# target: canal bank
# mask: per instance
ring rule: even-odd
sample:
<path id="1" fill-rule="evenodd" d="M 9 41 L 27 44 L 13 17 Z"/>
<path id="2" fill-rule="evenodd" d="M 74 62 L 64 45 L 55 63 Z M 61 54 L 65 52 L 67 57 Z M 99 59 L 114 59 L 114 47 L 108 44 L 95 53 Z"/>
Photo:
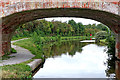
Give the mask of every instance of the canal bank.
<path id="1" fill-rule="evenodd" d="M 23 48 L 15 45 L 13 45 L 13 43 L 24 40 L 26 40 L 29 38 L 25 38 L 17 40 L 11 42 L 12 44 L 11 43 L 12 48 L 14 48 L 17 52 L 18 53 L 13 53 L 9 55 L 6 55 L 11 57 L 5 60 L 2 60 L 2 63 L 0 63 L 0 67 L 2 70 L 2 78 L 32 78 L 32 76 L 35 72 L 37 67 L 41 65 L 42 63 L 42 59 L 34 59 L 32 58 L 36 56 L 32 54 L 31 53 L 31 52 L 26 49 Z"/>

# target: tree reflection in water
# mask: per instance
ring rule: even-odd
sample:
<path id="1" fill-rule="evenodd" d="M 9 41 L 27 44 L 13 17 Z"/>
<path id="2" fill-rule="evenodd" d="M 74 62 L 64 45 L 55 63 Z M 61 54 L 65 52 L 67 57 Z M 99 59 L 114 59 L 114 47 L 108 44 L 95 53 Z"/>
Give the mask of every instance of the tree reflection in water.
<path id="1" fill-rule="evenodd" d="M 74 56 L 76 52 L 77 52 L 81 53 L 82 51 L 82 47 L 83 47 L 89 44 L 96 44 L 94 43 L 88 43 L 84 42 L 86 43 L 82 43 L 79 41 L 66 41 L 64 42 L 55 42 L 49 43 L 42 45 L 42 49 L 44 50 L 42 50 L 45 57 L 45 61 L 47 57 L 48 58 L 51 58 L 52 56 L 52 58 L 60 56 L 63 54 L 68 54 L 72 56 Z M 120 61 L 117 61 L 116 60 L 115 55 L 115 53 L 108 53 L 108 58 L 106 64 L 107 65 L 107 69 L 105 70 L 106 74 L 107 77 L 110 78 L 116 78 L 116 77 L 120 80 Z M 116 62 L 115 64 L 115 60 Z M 116 68 L 117 66 L 117 70 Z"/>
<path id="2" fill-rule="evenodd" d="M 83 47 L 88 44 L 91 44 L 89 43 L 80 43 L 80 41 L 67 41 L 63 42 L 55 42 L 54 44 L 52 43 L 48 43 L 50 44 L 43 45 L 43 53 L 47 58 L 61 56 L 63 54 L 67 54 L 67 53 L 72 56 L 74 56 L 76 52 L 82 52 L 82 47 Z"/>
<path id="3" fill-rule="evenodd" d="M 42 45 L 42 50 L 41 50 L 44 55 L 43 54 L 44 59 L 43 60 L 42 67 L 43 69 L 46 58 L 51 58 L 49 57 L 55 58 L 53 57 L 61 56 L 63 54 L 67 54 L 67 53 L 72 56 L 74 56 L 76 52 L 82 52 L 82 47 L 86 46 L 87 45 L 91 43 L 80 43 L 80 41 L 62 41 L 64 42 L 58 41 L 60 42 L 53 42 Z"/>
<path id="4" fill-rule="evenodd" d="M 117 78 L 115 79 L 120 80 L 120 60 L 117 60 L 116 56 L 115 58 L 115 52 L 111 53 L 108 53 L 108 58 L 106 64 L 107 64 L 107 68 L 105 72 L 106 72 L 106 76 L 109 78 Z"/>
<path id="5" fill-rule="evenodd" d="M 108 53 L 108 58 L 106 64 L 107 64 L 106 75 L 108 77 L 113 77 L 111 78 L 116 77 L 115 72 L 115 59 L 116 61 L 114 54 L 109 55 Z"/>

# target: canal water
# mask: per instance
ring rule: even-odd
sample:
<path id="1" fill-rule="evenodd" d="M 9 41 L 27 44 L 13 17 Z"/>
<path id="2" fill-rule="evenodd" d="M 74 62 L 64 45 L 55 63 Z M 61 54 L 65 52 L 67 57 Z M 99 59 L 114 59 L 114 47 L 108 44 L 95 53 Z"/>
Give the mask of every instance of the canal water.
<path id="1" fill-rule="evenodd" d="M 44 46 L 43 47 L 44 54 L 46 58 L 42 68 L 40 68 L 38 72 L 32 77 L 37 78 L 100 78 L 113 77 L 115 76 L 114 71 L 114 65 L 110 66 L 109 67 L 110 62 L 108 56 L 107 52 L 106 54 L 107 47 L 103 45 L 99 45 L 94 43 L 94 41 L 67 41 L 65 42 L 60 42 L 53 44 L 50 47 L 50 44 L 48 44 Z"/>

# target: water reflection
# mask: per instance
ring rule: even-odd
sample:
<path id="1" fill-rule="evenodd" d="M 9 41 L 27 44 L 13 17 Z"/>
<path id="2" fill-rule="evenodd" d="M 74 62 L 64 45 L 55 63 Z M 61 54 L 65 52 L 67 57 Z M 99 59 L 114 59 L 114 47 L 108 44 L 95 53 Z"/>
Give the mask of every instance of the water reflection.
<path id="1" fill-rule="evenodd" d="M 117 60 L 115 56 L 115 53 L 111 54 L 113 53 L 108 53 L 108 58 L 106 63 L 107 65 L 107 69 L 105 70 L 106 72 L 106 76 L 110 78 L 116 78 L 116 80 L 120 80 L 120 60 Z"/>
<path id="2" fill-rule="evenodd" d="M 80 52 L 79 53 L 82 51 L 82 47 L 83 47 L 88 44 L 91 44 L 89 43 L 80 43 L 80 41 L 67 41 L 63 42 L 60 42 L 52 44 L 52 43 L 45 45 L 43 45 L 43 52 L 44 54 L 47 58 L 50 57 L 48 58 L 52 57 L 53 57 L 53 58 L 57 56 L 61 56 L 63 54 L 67 54 L 67 53 L 71 56 L 75 55 L 76 52 Z"/>
<path id="3" fill-rule="evenodd" d="M 116 77 L 115 74 L 115 62 L 116 58 L 115 58 L 114 54 L 109 54 L 108 52 L 108 57 L 110 58 L 108 58 L 106 63 L 107 65 L 107 69 L 105 70 L 106 72 L 106 76 L 108 77 L 112 77 L 110 78 Z"/>
<path id="4" fill-rule="evenodd" d="M 78 41 L 67 41 L 69 42 L 64 42 L 52 43 L 44 45 L 43 46 L 43 52 L 46 57 L 45 63 L 43 64 L 43 68 L 42 68 L 36 73 L 34 77 L 37 78 L 102 78 L 111 77 L 111 78 L 115 77 L 120 78 L 120 65 L 119 61 L 116 62 L 116 66 L 117 68 L 115 68 L 115 58 L 110 55 L 106 54 L 106 52 L 104 52 L 104 49 L 106 49 L 106 46 L 101 46 L 93 43 L 89 43 L 83 42 L 85 43 Z M 116 76 L 115 73 L 115 71 L 116 72 Z M 114 70 L 116 69 L 116 71 Z"/>

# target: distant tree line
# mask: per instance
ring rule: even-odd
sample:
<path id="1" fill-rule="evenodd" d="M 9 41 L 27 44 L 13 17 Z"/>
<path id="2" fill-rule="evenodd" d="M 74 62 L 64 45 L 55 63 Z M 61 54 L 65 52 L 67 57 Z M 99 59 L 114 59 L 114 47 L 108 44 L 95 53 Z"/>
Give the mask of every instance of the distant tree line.
<path id="1" fill-rule="evenodd" d="M 77 23 L 73 20 L 69 20 L 67 24 L 67 22 L 55 21 L 53 20 L 50 22 L 43 19 L 44 20 L 38 20 L 32 21 L 18 26 L 20 27 L 15 31 L 15 33 L 14 37 L 30 37 L 33 32 L 39 32 L 39 33 L 42 37 L 47 36 L 58 36 L 56 35 L 65 36 L 89 36 L 91 33 L 93 37 L 95 34 L 96 33 L 100 31 L 108 31 L 108 29 L 105 25 L 101 24 L 97 24 L 96 26 L 96 24 L 92 24 L 84 25 L 83 24 L 79 22 L 80 23 Z"/>

